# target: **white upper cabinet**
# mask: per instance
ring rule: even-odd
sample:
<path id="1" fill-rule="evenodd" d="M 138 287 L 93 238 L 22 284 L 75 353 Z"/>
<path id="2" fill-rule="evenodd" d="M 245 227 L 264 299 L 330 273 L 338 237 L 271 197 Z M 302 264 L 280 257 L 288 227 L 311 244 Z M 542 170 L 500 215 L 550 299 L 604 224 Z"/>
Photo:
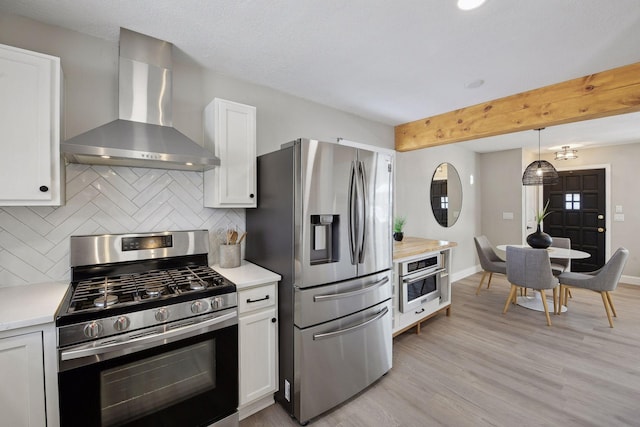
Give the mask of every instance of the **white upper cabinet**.
<path id="1" fill-rule="evenodd" d="M 231 208 L 236 207 L 247 208 L 256 207 L 257 198 L 256 189 L 256 111 L 255 107 L 216 98 L 204 109 L 204 146 L 220 158 L 221 165 L 204 173 L 204 207 Z"/>
<path id="2" fill-rule="evenodd" d="M 3 177 L 0 181 L 0 206 L 55 205 L 60 205 L 63 188 L 61 169 L 60 147 L 61 127 L 61 82 L 62 74 L 59 58 L 0 44 L 0 167 Z"/>

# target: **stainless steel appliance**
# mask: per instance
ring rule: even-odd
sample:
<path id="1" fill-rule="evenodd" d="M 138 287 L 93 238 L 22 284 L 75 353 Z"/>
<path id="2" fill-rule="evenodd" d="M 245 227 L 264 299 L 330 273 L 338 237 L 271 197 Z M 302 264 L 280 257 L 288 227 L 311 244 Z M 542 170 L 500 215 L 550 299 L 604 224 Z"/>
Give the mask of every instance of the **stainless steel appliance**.
<path id="1" fill-rule="evenodd" d="M 193 426 L 212 425 L 222 427 L 238 426 L 238 359 L 237 298 L 235 286 L 210 268 L 207 261 L 209 234 L 207 230 L 86 236 L 71 236 L 70 241 L 71 251 L 72 283 L 56 315 L 56 324 L 58 337 L 60 418 L 62 426 Z"/>
<path id="2" fill-rule="evenodd" d="M 77 163 L 203 171 L 220 165 L 220 160 L 212 153 L 206 150 L 173 127 L 172 116 L 172 45 L 173 44 L 122 28 L 120 32 L 119 67 L 119 118 L 113 121 L 74 137 L 61 143 L 61 149 L 67 161 Z"/>
<path id="3" fill-rule="evenodd" d="M 408 312 L 416 309 L 423 303 L 437 299 L 441 297 L 441 275 L 446 271 L 441 261 L 441 255 L 438 253 L 414 260 L 400 263 L 399 268 L 399 306 L 400 312 Z"/>
<path id="4" fill-rule="evenodd" d="M 248 236 L 245 258 L 282 275 L 278 290 L 279 316 L 279 389 L 275 397 L 289 413 L 303 423 L 337 405 L 366 388 L 389 370 L 392 364 L 392 296 L 391 177 L 391 155 L 317 140 L 300 139 L 284 145 L 281 150 L 258 157 L 259 196 L 257 209 L 246 210 Z"/>

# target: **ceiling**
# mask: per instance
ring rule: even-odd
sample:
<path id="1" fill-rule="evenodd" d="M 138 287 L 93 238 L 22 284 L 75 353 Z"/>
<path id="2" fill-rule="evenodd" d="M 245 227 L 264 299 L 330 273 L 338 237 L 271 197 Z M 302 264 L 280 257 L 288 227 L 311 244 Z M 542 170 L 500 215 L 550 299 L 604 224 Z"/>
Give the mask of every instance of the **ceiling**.
<path id="1" fill-rule="evenodd" d="M 111 41 L 117 41 L 119 26 L 171 42 L 183 53 L 205 67 L 221 74 L 262 85 L 393 126 L 506 96 L 640 61 L 640 8 L 637 0 L 489 0 L 480 8 L 470 11 L 459 11 L 454 0 L 163 0 L 110 1 L 101 0 L 1 0 L 0 11 L 23 16 Z M 549 128 L 543 132 L 542 146 L 574 144 L 594 145 L 640 142 L 640 113 Z M 532 131 L 461 143 L 475 151 L 486 152 L 510 148 L 537 147 L 537 135 Z M 465 87 L 480 79 L 485 83 L 476 89 Z"/>

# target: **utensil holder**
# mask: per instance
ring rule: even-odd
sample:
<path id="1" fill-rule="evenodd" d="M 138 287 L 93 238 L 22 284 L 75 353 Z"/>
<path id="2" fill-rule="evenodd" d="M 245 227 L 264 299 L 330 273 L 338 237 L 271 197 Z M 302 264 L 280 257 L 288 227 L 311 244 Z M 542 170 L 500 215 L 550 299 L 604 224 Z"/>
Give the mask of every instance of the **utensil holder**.
<path id="1" fill-rule="evenodd" d="M 241 263 L 241 245 L 237 244 L 221 244 L 219 248 L 219 263 L 221 268 L 232 268 L 239 267 Z"/>

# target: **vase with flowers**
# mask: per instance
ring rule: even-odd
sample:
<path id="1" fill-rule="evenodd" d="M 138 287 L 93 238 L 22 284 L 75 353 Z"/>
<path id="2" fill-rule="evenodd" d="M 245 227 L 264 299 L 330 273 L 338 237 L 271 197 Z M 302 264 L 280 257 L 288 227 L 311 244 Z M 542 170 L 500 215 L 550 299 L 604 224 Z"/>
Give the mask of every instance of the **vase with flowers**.
<path id="1" fill-rule="evenodd" d="M 537 227 L 536 231 L 528 235 L 526 239 L 527 243 L 533 248 L 538 248 L 545 249 L 549 247 L 552 243 L 552 237 L 548 234 L 542 231 L 541 230 L 541 223 L 545 217 L 546 217 L 551 213 L 548 209 L 549 203 L 548 199 L 543 210 L 537 212 L 535 218 L 537 223 Z"/>

